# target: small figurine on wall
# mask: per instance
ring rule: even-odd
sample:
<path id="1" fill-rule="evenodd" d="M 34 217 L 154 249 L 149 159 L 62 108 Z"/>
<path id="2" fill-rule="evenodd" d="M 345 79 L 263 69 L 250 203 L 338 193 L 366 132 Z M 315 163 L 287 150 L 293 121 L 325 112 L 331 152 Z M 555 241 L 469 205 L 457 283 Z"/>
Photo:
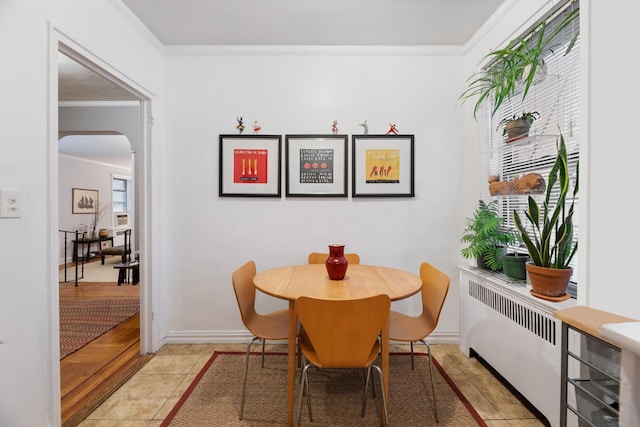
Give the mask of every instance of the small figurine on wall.
<path id="1" fill-rule="evenodd" d="M 237 124 L 236 128 L 241 135 L 245 128 L 245 126 L 243 122 L 243 117 L 241 117 L 243 116 L 237 117 L 238 126 Z"/>
<path id="2" fill-rule="evenodd" d="M 392 135 L 397 135 L 398 133 L 396 126 L 396 124 L 391 124 L 390 122 L 390 127 L 386 134 L 387 135 L 394 134 Z"/>
<path id="3" fill-rule="evenodd" d="M 337 120 L 334 120 L 332 124 L 332 129 L 331 129 L 333 134 L 337 134 L 338 133 Z"/>
<path id="4" fill-rule="evenodd" d="M 368 135 L 368 129 L 367 120 L 364 121 L 364 122 L 358 125 L 359 126 L 363 127 L 364 135 Z"/>
<path id="5" fill-rule="evenodd" d="M 252 127 L 253 129 L 253 133 L 256 134 L 261 130 L 261 126 L 258 123 L 256 119 Z"/>

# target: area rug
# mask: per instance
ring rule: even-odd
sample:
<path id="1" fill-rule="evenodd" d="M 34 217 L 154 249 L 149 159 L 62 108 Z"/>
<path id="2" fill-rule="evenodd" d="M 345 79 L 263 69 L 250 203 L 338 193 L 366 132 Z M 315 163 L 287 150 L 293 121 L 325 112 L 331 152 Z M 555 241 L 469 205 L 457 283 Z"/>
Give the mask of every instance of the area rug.
<path id="1" fill-rule="evenodd" d="M 116 298 L 76 298 L 60 297 L 60 359 L 62 359 L 116 326 L 120 323 L 138 313 L 140 309 L 139 298 L 120 297 Z"/>
<path id="2" fill-rule="evenodd" d="M 273 353 L 266 356 L 264 369 L 260 368 L 260 356 L 250 357 L 249 373 L 243 420 L 238 420 L 241 390 L 244 368 L 244 353 L 215 352 L 163 422 L 161 427 L 230 426 L 263 426 L 286 425 L 287 354 Z M 394 353 L 390 356 L 389 369 L 389 391 L 388 414 L 390 426 L 452 426 L 459 427 L 487 425 L 436 361 L 434 375 L 439 423 L 435 421 L 432 404 L 431 389 L 428 373 L 428 357 L 417 354 L 415 370 L 411 370 L 410 354 L 405 353 Z M 375 399 L 370 388 L 365 417 L 361 418 L 362 398 L 364 379 L 363 370 L 318 370 L 311 368 L 309 374 L 312 408 L 314 422 L 310 423 L 305 398 L 300 419 L 300 426 L 375 426 L 380 424 L 381 404 L 378 385 Z M 294 418 L 298 402 L 299 382 L 296 378 L 296 398 L 294 402 Z"/>

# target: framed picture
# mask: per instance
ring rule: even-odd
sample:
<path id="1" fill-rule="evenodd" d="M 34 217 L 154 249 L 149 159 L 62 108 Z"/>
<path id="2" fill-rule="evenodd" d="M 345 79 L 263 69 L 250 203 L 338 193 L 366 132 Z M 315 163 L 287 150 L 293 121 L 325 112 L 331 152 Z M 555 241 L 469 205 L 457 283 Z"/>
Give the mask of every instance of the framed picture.
<path id="1" fill-rule="evenodd" d="M 72 191 L 72 214 L 95 214 L 99 205 L 99 191 L 87 189 L 73 188 Z"/>
<path id="2" fill-rule="evenodd" d="M 260 197 L 281 197 L 281 135 L 244 135 L 238 134 L 236 135 L 219 135 L 219 196 Z"/>
<path id="3" fill-rule="evenodd" d="M 414 197 L 414 135 L 353 135 L 352 140 L 352 174 L 353 178 L 352 187 L 352 197 Z"/>
<path id="4" fill-rule="evenodd" d="M 285 135 L 286 169 L 286 197 L 347 197 L 348 174 L 347 167 L 348 135 Z"/>

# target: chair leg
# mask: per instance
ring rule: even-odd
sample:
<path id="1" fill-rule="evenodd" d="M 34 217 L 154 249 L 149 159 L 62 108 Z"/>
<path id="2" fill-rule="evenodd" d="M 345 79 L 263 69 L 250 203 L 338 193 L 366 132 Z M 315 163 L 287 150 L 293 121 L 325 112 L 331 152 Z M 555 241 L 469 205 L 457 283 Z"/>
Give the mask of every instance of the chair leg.
<path id="1" fill-rule="evenodd" d="M 263 339 L 262 342 L 262 355 L 261 364 L 261 368 L 264 368 L 265 352 L 265 346 L 266 340 Z"/>
<path id="2" fill-rule="evenodd" d="M 414 345 L 413 340 L 411 343 L 410 341 L 411 357 L 411 369 L 414 370 Z"/>
<path id="3" fill-rule="evenodd" d="M 371 367 L 369 366 L 366 370 L 365 384 L 363 396 L 362 410 L 361 417 L 364 418 L 366 410 L 367 394 L 369 382 L 371 378 Z M 373 381 L 371 381 L 372 385 L 373 387 Z M 375 396 L 375 389 L 374 391 L 374 398 Z"/>
<path id="4" fill-rule="evenodd" d="M 433 372 L 433 366 L 432 355 L 431 351 L 430 346 L 424 339 L 420 341 L 427 347 L 429 363 L 429 367 L 432 389 L 433 407 L 435 419 L 438 424 L 439 420 L 437 410 L 435 390 Z"/>
<path id="5" fill-rule="evenodd" d="M 296 425 L 300 424 L 301 409 L 302 405 L 302 400 L 304 399 L 305 389 L 307 396 L 307 401 L 309 416 L 310 421 L 313 422 L 312 410 L 311 407 L 310 392 L 308 378 L 308 370 L 312 364 L 306 364 L 302 370 L 300 382 L 301 382 L 301 386 L 300 397 L 296 417 Z"/>
<path id="6" fill-rule="evenodd" d="M 248 342 L 247 346 L 245 362 L 245 368 L 243 384 L 241 394 L 241 399 L 239 416 L 239 420 L 242 420 L 243 414 L 245 395 L 247 381 L 249 361 L 250 351 L 252 345 L 255 341 L 260 339 L 258 337 L 254 337 Z"/>
<path id="7" fill-rule="evenodd" d="M 389 426 L 388 418 L 387 409 L 387 404 L 385 391 L 384 384 L 383 375 L 382 371 L 380 367 L 376 365 L 370 365 L 377 371 L 380 382 L 380 384 L 383 406 L 383 412 L 384 418 L 383 423 L 380 424 L 384 426 Z"/>

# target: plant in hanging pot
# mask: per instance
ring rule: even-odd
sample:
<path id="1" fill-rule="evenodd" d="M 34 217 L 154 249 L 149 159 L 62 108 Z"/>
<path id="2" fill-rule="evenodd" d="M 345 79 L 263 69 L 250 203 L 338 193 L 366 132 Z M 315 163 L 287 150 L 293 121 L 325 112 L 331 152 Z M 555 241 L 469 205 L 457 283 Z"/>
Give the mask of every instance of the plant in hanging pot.
<path id="1" fill-rule="evenodd" d="M 466 226 L 460 241 L 469 245 L 460 251 L 464 258 L 477 260 L 479 266 L 494 271 L 501 271 L 503 267 L 502 260 L 506 245 L 513 243 L 515 238 L 514 233 L 504 226 L 502 217 L 499 213 L 498 206 L 498 200 L 494 200 L 489 203 L 479 200 L 478 208 L 474 212 L 473 217 L 466 219 Z"/>
<path id="2" fill-rule="evenodd" d="M 561 32 L 579 16 L 579 9 L 574 9 L 563 17 L 551 30 L 547 32 L 547 24 L 545 20 L 526 37 L 518 37 L 510 41 L 505 48 L 489 52 L 485 57 L 489 65 L 480 71 L 473 74 L 467 79 L 468 86 L 458 98 L 463 102 L 471 98 L 477 98 L 474 107 L 474 118 L 478 119 L 476 115 L 486 100 L 492 102 L 491 115 L 493 117 L 504 101 L 509 99 L 518 92 L 522 91 L 521 100 L 525 99 L 532 85 L 541 80 L 541 71 L 547 69 L 542 57 L 554 51 L 553 41 Z M 576 30 L 565 51 L 566 55 L 573 47 L 579 34 Z"/>
<path id="3" fill-rule="evenodd" d="M 529 136 L 529 131 L 533 123 L 540 118 L 540 114 L 536 111 L 530 112 L 524 112 L 523 110 L 522 114 L 514 114 L 512 117 L 506 118 L 499 122 L 497 130 L 501 127 L 503 128 L 502 135 L 507 138 L 505 142 L 509 143 Z"/>
<path id="4" fill-rule="evenodd" d="M 514 211 L 514 222 L 521 237 L 527 248 L 531 261 L 526 264 L 532 287 L 532 294 L 541 298 L 554 301 L 570 298 L 566 291 L 573 270 L 570 263 L 578 248 L 578 243 L 573 237 L 573 220 L 575 200 L 578 190 L 578 164 L 576 164 L 576 176 L 571 203 L 567 210 L 566 204 L 569 193 L 569 171 L 566 146 L 563 135 L 560 134 L 557 155 L 547 180 L 548 184 L 542 210 L 532 196 L 528 196 L 528 207 L 525 212 L 530 228 L 526 227 L 517 211 Z M 555 206 L 551 205 L 551 194 L 557 194 Z"/>

